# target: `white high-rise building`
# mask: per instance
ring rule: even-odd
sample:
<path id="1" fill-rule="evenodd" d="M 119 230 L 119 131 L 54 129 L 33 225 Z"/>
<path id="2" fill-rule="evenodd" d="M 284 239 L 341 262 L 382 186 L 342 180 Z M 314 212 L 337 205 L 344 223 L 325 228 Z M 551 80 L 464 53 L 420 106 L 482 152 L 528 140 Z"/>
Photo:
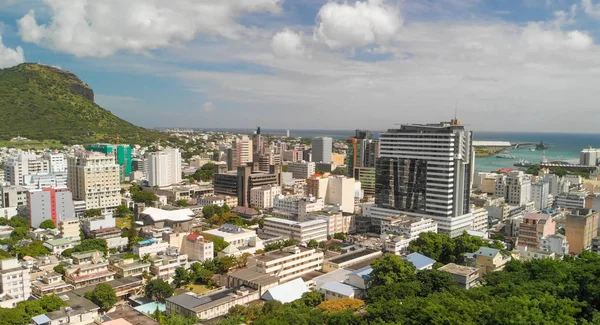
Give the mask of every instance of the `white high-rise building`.
<path id="1" fill-rule="evenodd" d="M 54 188 L 58 188 L 67 187 L 67 181 L 68 175 L 66 171 L 63 172 L 52 173 L 44 174 L 33 174 L 23 176 L 23 186 L 31 190 L 38 189 L 48 188 L 49 187 Z"/>
<path id="2" fill-rule="evenodd" d="M 325 202 L 328 204 L 335 204 L 340 205 L 341 211 L 348 213 L 354 213 L 355 182 L 355 178 L 348 178 L 344 176 L 332 176 L 328 178 L 327 195 L 326 193 Z"/>
<path id="3" fill-rule="evenodd" d="M 300 162 L 292 162 L 288 163 L 287 168 L 288 166 L 288 172 L 291 172 L 294 179 L 306 179 L 310 177 L 314 174 L 316 170 L 316 166 L 315 162 L 298 161 Z"/>
<path id="4" fill-rule="evenodd" d="M 332 138 L 328 137 L 317 137 L 312 139 L 312 162 L 321 162 L 328 163 L 332 162 Z"/>
<path id="5" fill-rule="evenodd" d="M 600 161 L 600 149 L 593 148 L 589 148 L 583 149 L 580 154 L 580 164 L 583 165 L 593 166 L 597 166 Z"/>
<path id="6" fill-rule="evenodd" d="M 73 199 L 86 201 L 86 209 L 99 209 L 103 210 L 115 208 L 121 204 L 120 183 L 120 168 L 113 156 L 109 156 L 96 152 L 79 152 L 74 155 L 68 157 L 68 172 L 67 183 L 73 194 Z"/>
<path id="7" fill-rule="evenodd" d="M 508 175 L 498 178 L 496 182 L 495 197 L 504 197 L 506 204 L 522 206 L 531 201 L 532 190 L 531 187 L 531 180 L 528 175 L 525 174 L 521 171 L 511 171 Z"/>
<path id="8" fill-rule="evenodd" d="M 398 129 L 391 129 L 380 135 L 380 156 L 376 164 L 376 185 L 375 206 L 368 208 L 371 217 L 379 218 L 396 214 L 401 211 L 408 215 L 433 218 L 438 224 L 438 232 L 448 234 L 454 238 L 472 226 L 472 215 L 470 211 L 470 193 L 474 156 L 472 146 L 472 134 L 457 120 L 435 124 L 423 124 L 403 125 Z"/>
<path id="9" fill-rule="evenodd" d="M 549 182 L 539 182 L 531 184 L 531 199 L 533 200 L 535 209 L 540 210 L 545 209 L 549 207 Z"/>
<path id="10" fill-rule="evenodd" d="M 65 154 L 63 153 L 53 152 L 55 153 L 49 153 L 45 154 L 44 158 L 49 161 L 49 167 L 50 173 L 59 173 L 66 172 L 67 168 L 67 162 Z"/>
<path id="11" fill-rule="evenodd" d="M 25 175 L 39 173 L 49 173 L 49 161 L 44 159 L 39 158 L 33 153 L 23 152 L 17 157 L 12 157 L 7 160 L 4 169 L 6 182 L 12 185 L 23 185 L 23 178 Z"/>
<path id="12" fill-rule="evenodd" d="M 46 188 L 42 189 L 29 191 L 28 199 L 30 226 L 37 229 L 44 220 L 52 220 L 56 227 L 60 222 L 75 218 L 75 214 L 73 200 L 71 191 L 67 188 Z"/>
<path id="13" fill-rule="evenodd" d="M 148 155 L 148 181 L 150 186 L 156 186 L 161 187 L 181 183 L 181 154 L 179 149 L 166 149 L 162 151 L 150 153 Z"/>
<path id="14" fill-rule="evenodd" d="M 253 150 L 252 152 L 253 144 L 252 139 L 245 135 L 240 138 L 236 139 L 232 142 L 232 170 L 240 166 L 245 166 L 249 162 L 253 162 Z"/>

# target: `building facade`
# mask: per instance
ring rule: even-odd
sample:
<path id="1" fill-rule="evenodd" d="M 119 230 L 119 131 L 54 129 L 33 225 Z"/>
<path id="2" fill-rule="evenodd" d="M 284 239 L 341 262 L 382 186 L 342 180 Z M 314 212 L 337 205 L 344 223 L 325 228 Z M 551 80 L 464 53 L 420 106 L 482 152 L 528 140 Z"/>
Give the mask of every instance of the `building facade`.
<path id="1" fill-rule="evenodd" d="M 328 228 L 327 220 L 311 220 L 302 222 L 276 218 L 266 218 L 264 220 L 263 233 L 268 236 L 273 237 L 279 237 L 296 240 L 302 243 L 306 243 L 313 239 L 319 242 L 327 240 Z"/>
<path id="2" fill-rule="evenodd" d="M 262 255 L 255 256 L 249 258 L 252 260 L 251 264 L 255 264 L 258 272 L 269 275 L 279 277 L 281 283 L 282 283 L 310 272 L 321 269 L 324 258 L 323 252 L 300 246 L 287 247 L 281 250 L 268 252 Z"/>
<path id="3" fill-rule="evenodd" d="M 153 187 L 155 186 L 162 187 L 180 183 L 181 181 L 181 154 L 179 149 L 168 149 L 158 152 L 153 152 L 148 154 L 148 184 Z"/>
<path id="4" fill-rule="evenodd" d="M 315 174 L 316 168 L 316 164 L 313 162 L 300 161 L 296 162 L 292 162 L 288 164 L 288 172 L 291 172 L 294 179 L 306 179 L 310 177 Z"/>
<path id="5" fill-rule="evenodd" d="M 128 180 L 131 174 L 132 170 L 132 149 L 130 145 L 120 144 L 94 144 L 86 146 L 86 150 L 94 152 L 100 152 L 114 157 L 116 162 L 120 168 L 120 180 L 124 181 Z"/>
<path id="6" fill-rule="evenodd" d="M 379 141 L 373 139 L 371 131 L 357 130 L 356 129 L 355 136 L 347 138 L 347 144 L 348 148 L 346 152 L 345 162 L 347 170 L 347 176 L 357 178 L 355 168 L 375 168 L 376 159 L 379 157 Z"/>
<path id="7" fill-rule="evenodd" d="M 317 137 L 312 139 L 312 162 L 319 162 L 328 163 L 332 162 L 332 147 L 333 143 L 332 138 L 328 137 Z"/>
<path id="8" fill-rule="evenodd" d="M 598 235 L 598 221 L 600 214 L 588 209 L 575 209 L 571 214 L 567 215 L 566 222 L 565 235 L 570 247 L 570 253 L 575 254 L 579 254 L 584 250 L 589 249 L 592 243 L 592 239 Z"/>
<path id="9" fill-rule="evenodd" d="M 112 210 L 121 204 L 119 166 L 116 164 L 113 156 L 108 156 L 100 153 L 84 152 L 79 152 L 74 155 L 68 157 L 68 186 L 73 194 L 73 199 L 86 201 L 86 209 L 91 209 Z"/>
<path id="10" fill-rule="evenodd" d="M 41 190 L 33 190 L 29 191 L 29 212 L 30 226 L 37 229 L 44 220 L 52 220 L 56 227 L 61 221 L 73 219 L 75 218 L 75 214 L 72 193 L 68 188 L 45 188 Z"/>

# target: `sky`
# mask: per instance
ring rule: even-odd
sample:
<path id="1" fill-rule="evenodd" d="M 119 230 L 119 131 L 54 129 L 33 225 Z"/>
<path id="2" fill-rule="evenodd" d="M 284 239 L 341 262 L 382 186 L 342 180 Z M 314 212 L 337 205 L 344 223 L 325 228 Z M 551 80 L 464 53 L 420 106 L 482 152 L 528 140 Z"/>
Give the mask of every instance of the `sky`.
<path id="1" fill-rule="evenodd" d="M 376 0 L 348 1 L 299 0 L 0 0 L 0 68 L 6 68 L 24 62 L 35 62 L 56 66 L 75 73 L 94 89 L 97 103 L 122 118 L 145 127 L 277 128 L 282 129 L 366 129 L 381 130 L 405 123 L 433 123 L 451 119 L 456 115 L 473 130 L 590 133 L 597 132 L 600 122 L 598 103 L 600 98 L 600 0 Z"/>

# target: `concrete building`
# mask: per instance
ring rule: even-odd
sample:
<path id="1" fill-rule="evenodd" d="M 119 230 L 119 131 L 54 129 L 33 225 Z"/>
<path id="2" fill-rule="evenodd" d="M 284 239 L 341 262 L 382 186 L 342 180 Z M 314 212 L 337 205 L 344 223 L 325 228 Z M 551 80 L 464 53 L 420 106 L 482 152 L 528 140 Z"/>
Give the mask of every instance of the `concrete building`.
<path id="1" fill-rule="evenodd" d="M 32 281 L 31 284 L 32 295 L 37 298 L 41 298 L 45 296 L 52 295 L 59 296 L 63 293 L 73 290 L 74 287 L 70 284 L 68 284 L 62 279 L 62 275 L 58 273 L 54 272 L 46 272 L 37 280 Z"/>
<path id="2" fill-rule="evenodd" d="M 66 157 L 64 153 L 56 152 L 50 152 L 52 153 L 47 153 L 44 155 L 44 159 L 48 160 L 49 164 L 49 172 L 52 173 L 65 173 L 67 170 L 67 161 Z"/>
<path id="3" fill-rule="evenodd" d="M 459 265 L 452 263 L 442 266 L 437 270 L 448 272 L 454 279 L 458 284 L 459 287 L 467 290 L 473 287 L 478 286 L 480 282 L 479 271 L 477 268 L 473 267 Z"/>
<path id="4" fill-rule="evenodd" d="M 282 155 L 283 161 L 287 161 L 292 162 L 301 161 L 303 158 L 303 154 L 302 150 L 285 150 Z"/>
<path id="5" fill-rule="evenodd" d="M 560 194 L 557 196 L 554 203 L 556 207 L 561 208 L 572 210 L 581 209 L 585 208 L 586 198 L 588 195 L 588 193 L 584 191 L 572 191 L 572 192 Z"/>
<path id="6" fill-rule="evenodd" d="M 59 239 L 48 240 L 43 243 L 43 246 L 47 248 L 52 254 L 57 255 L 61 254 L 64 251 L 68 249 L 72 249 L 75 245 L 74 244 L 71 240 L 63 238 L 59 238 Z"/>
<path id="7" fill-rule="evenodd" d="M 406 215 L 400 215 L 396 216 L 390 217 L 381 220 L 381 234 L 390 234 L 398 236 L 404 236 L 411 240 L 417 239 L 421 233 L 428 232 L 432 232 L 437 233 L 438 231 L 437 223 L 430 218 L 408 216 Z"/>
<path id="8" fill-rule="evenodd" d="M 294 179 L 306 179 L 310 177 L 315 174 L 316 168 L 316 164 L 313 162 L 300 161 L 296 162 L 292 162 L 288 164 L 288 172 L 291 172 Z"/>
<path id="9" fill-rule="evenodd" d="M 253 188 L 271 185 L 281 186 L 281 165 L 270 165 L 270 172 L 256 171 L 254 167 L 250 166 L 241 166 L 237 168 L 237 179 L 236 183 L 237 189 L 238 205 L 248 207 L 250 206 L 251 196 L 251 191 Z M 215 194 L 217 191 L 217 184 L 215 184 Z"/>
<path id="10" fill-rule="evenodd" d="M 249 258 L 251 265 L 255 265 L 258 272 L 269 275 L 279 277 L 281 284 L 294 278 L 298 278 L 304 274 L 321 269 L 324 258 L 323 252 L 300 246 L 293 246 L 287 247 L 281 250 L 268 252 L 262 255 L 254 256 Z"/>
<path id="11" fill-rule="evenodd" d="M 327 237 L 333 237 L 337 233 L 342 233 L 347 234 L 355 231 L 355 225 L 354 220 L 355 216 L 349 214 L 345 215 L 341 212 L 333 212 L 333 213 L 322 211 L 316 211 L 314 212 L 309 212 L 306 217 L 307 220 L 323 220 L 327 222 Z"/>
<path id="12" fill-rule="evenodd" d="M 547 174 L 543 176 L 543 181 L 549 183 L 549 192 L 552 196 L 556 198 L 559 194 L 565 193 L 569 191 L 569 185 L 571 185 L 562 178 L 554 174 Z"/>
<path id="13" fill-rule="evenodd" d="M 180 183 L 181 181 L 181 154 L 178 148 L 173 149 L 166 149 L 162 151 L 149 153 L 147 158 L 148 166 L 148 182 L 149 186 L 154 186 L 163 187 Z"/>
<path id="14" fill-rule="evenodd" d="M 137 260 L 135 260 L 132 258 L 123 258 L 117 255 L 109 257 L 109 262 L 108 269 L 114 272 L 117 279 L 127 277 L 140 276 L 146 272 L 150 272 L 150 263 Z"/>
<path id="15" fill-rule="evenodd" d="M 525 174 L 521 171 L 511 171 L 508 175 L 497 178 L 494 197 L 503 197 L 508 205 L 509 204 L 521 206 L 526 204 L 531 201 L 531 196 L 532 192 L 531 185 L 531 180 L 528 175 Z"/>
<path id="16" fill-rule="evenodd" d="M 273 208 L 273 204 L 275 197 L 282 194 L 281 186 L 272 184 L 259 187 L 252 188 L 250 191 L 250 206 L 261 209 L 266 209 Z"/>
<path id="17" fill-rule="evenodd" d="M 353 251 L 347 252 L 340 255 L 334 256 L 328 259 L 323 262 L 323 272 L 327 273 L 335 271 L 344 268 L 352 268 L 357 265 L 363 265 L 369 262 L 373 261 L 382 255 L 382 250 L 366 249 L 360 249 Z"/>
<path id="18" fill-rule="evenodd" d="M 106 213 L 101 216 L 90 218 L 86 218 L 81 220 L 81 228 L 86 234 L 99 229 L 112 228 L 116 227 L 116 220 L 111 213 Z"/>
<path id="19" fill-rule="evenodd" d="M 164 253 L 169 247 L 168 243 L 161 242 L 155 239 L 147 239 L 136 243 L 133 247 L 133 253 L 141 257 L 147 255 L 154 256 L 160 253 Z"/>
<path id="20" fill-rule="evenodd" d="M 240 255 L 246 252 L 252 254 L 257 250 L 264 248 L 263 242 L 257 235 L 255 231 L 250 230 L 231 224 L 223 224 L 220 228 L 203 231 L 201 233 L 204 238 L 214 238 L 212 237 L 220 238 L 237 248 Z"/>
<path id="21" fill-rule="evenodd" d="M 457 120 L 436 124 L 425 124 L 403 125 L 398 129 L 391 129 L 380 135 L 380 156 L 377 160 L 376 173 L 376 183 L 375 208 L 370 210 L 376 214 L 387 214 L 394 210 L 417 216 L 430 217 L 438 223 L 438 231 L 448 234 L 453 237 L 458 236 L 472 225 L 472 216 L 470 212 L 470 190 L 474 156 L 471 143 L 473 135 Z"/>
<path id="22" fill-rule="evenodd" d="M 132 149 L 130 145 L 124 144 L 103 144 L 100 143 L 96 144 L 88 145 L 85 147 L 87 151 L 98 152 L 111 156 L 115 157 L 115 162 L 119 165 L 120 169 L 120 180 L 123 181 L 129 180 L 132 170 Z"/>
<path id="23" fill-rule="evenodd" d="M 332 162 L 332 146 L 333 142 L 331 137 L 317 137 L 312 139 L 312 162 L 321 162 L 328 163 Z"/>
<path id="24" fill-rule="evenodd" d="M 593 148 L 589 147 L 591 148 L 586 148 L 581 151 L 580 156 L 580 165 L 597 166 L 600 161 L 600 149 Z"/>
<path id="25" fill-rule="evenodd" d="M 541 210 L 545 209 L 549 207 L 549 203 L 550 187 L 548 182 L 537 182 L 531 184 L 531 200 L 533 200 L 535 209 L 537 210 Z"/>
<path id="26" fill-rule="evenodd" d="M 172 282 L 175 274 L 175 270 L 179 267 L 187 269 L 189 268 L 188 255 L 178 253 L 177 249 L 173 248 L 155 256 L 151 257 L 150 261 L 151 265 L 150 267 L 150 271 L 157 279 L 161 279 L 167 282 Z"/>
<path id="27" fill-rule="evenodd" d="M 79 152 L 74 155 L 68 157 L 68 186 L 73 194 L 73 199 L 86 201 L 86 209 L 91 209 L 112 210 L 121 204 L 119 166 L 116 164 L 113 156 L 108 156 L 100 153 L 84 152 Z"/>
<path id="28" fill-rule="evenodd" d="M 288 219 L 299 221 L 306 221 L 308 213 L 322 210 L 325 206 L 325 202 L 324 199 L 311 196 L 306 197 L 278 195 L 274 198 L 273 205 L 273 214 L 284 217 Z"/>
<path id="29" fill-rule="evenodd" d="M 28 268 L 21 265 L 17 258 L 10 258 L 8 259 L 0 260 L 0 298 L 0 307 L 7 308 L 14 308 L 18 302 L 27 300 L 31 295 L 31 290 L 30 273 Z"/>
<path id="30" fill-rule="evenodd" d="M 348 178 L 344 176 L 331 176 L 327 177 L 315 176 L 307 179 L 307 194 L 319 198 L 323 198 L 326 204 L 339 204 L 343 212 L 350 213 L 354 213 L 355 185 L 355 180 L 352 178 Z"/>
<path id="31" fill-rule="evenodd" d="M 570 248 L 565 236 L 561 234 L 555 234 L 548 236 L 541 239 L 541 252 L 552 252 L 560 256 L 567 256 L 570 252 Z"/>
<path id="32" fill-rule="evenodd" d="M 365 196 L 371 197 L 375 195 L 375 186 L 376 182 L 375 180 L 376 172 L 376 168 L 364 167 L 358 167 L 354 168 L 354 172 L 352 176 L 355 180 L 361 184 L 361 188 Z"/>
<path id="33" fill-rule="evenodd" d="M 1 196 L 0 204 L 0 208 L 15 208 L 27 205 L 28 203 L 28 189 L 24 187 L 20 186 L 7 186 L 3 187 L 0 187 L 0 198 Z"/>
<path id="34" fill-rule="evenodd" d="M 187 235 L 182 244 L 181 252 L 187 255 L 189 260 L 194 261 L 198 261 L 202 262 L 206 260 L 212 259 L 214 256 L 214 246 L 212 242 L 204 239 L 202 235 L 196 234 Z"/>
<path id="35" fill-rule="evenodd" d="M 56 188 L 60 188 L 67 187 L 67 178 L 68 176 L 66 171 L 62 172 L 53 173 L 45 174 L 31 174 L 23 176 L 23 186 L 31 190 L 47 188 L 49 187 Z"/>
<path id="36" fill-rule="evenodd" d="M 66 239 L 70 240 L 76 243 L 80 241 L 80 231 L 81 227 L 80 224 L 80 220 L 76 218 L 70 219 L 60 221 L 57 228 L 60 233 L 60 237 Z"/>
<path id="37" fill-rule="evenodd" d="M 575 209 L 571 214 L 567 215 L 566 221 L 565 234 L 570 247 L 570 253 L 575 254 L 579 254 L 584 250 L 589 249 L 592 243 L 592 239 L 598 235 L 598 220 L 600 214 L 588 209 Z"/>
<path id="38" fill-rule="evenodd" d="M 541 250 L 542 238 L 555 234 L 556 230 L 556 224 L 551 215 L 545 214 L 529 213 L 525 213 L 519 227 L 518 245 L 527 247 L 530 249 Z"/>
<path id="39" fill-rule="evenodd" d="M 65 269 L 64 279 L 66 283 L 73 285 L 76 289 L 113 280 L 114 278 L 114 272 L 109 270 L 108 267 L 109 263 L 105 259 L 102 252 L 96 251 L 87 251 L 89 252 L 72 253 L 73 265 Z"/>
<path id="40" fill-rule="evenodd" d="M 511 260 L 511 257 L 503 254 L 500 250 L 486 247 L 481 247 L 477 252 L 473 253 L 466 253 L 469 255 L 466 262 L 470 262 L 472 267 L 478 268 L 479 272 L 479 276 L 481 277 L 488 273 L 499 271 L 504 269 L 506 263 Z"/>
<path id="41" fill-rule="evenodd" d="M 26 152 L 22 152 L 16 157 L 9 157 L 4 166 L 4 174 L 5 181 L 11 185 L 23 185 L 23 178 L 25 175 L 42 173 L 49 173 L 50 169 L 48 160 L 38 158 L 35 153 Z"/>
<path id="42" fill-rule="evenodd" d="M 266 236 L 275 237 L 279 237 L 296 240 L 301 243 L 306 243 L 313 239 L 319 242 L 327 240 L 328 228 L 327 220 L 313 220 L 301 222 L 277 218 L 266 218 L 264 221 L 263 232 Z"/>
<path id="43" fill-rule="evenodd" d="M 472 210 L 473 219 L 473 223 L 471 227 L 471 230 L 485 232 L 488 228 L 488 211 L 483 207 L 473 207 Z"/>
<path id="44" fill-rule="evenodd" d="M 245 166 L 249 163 L 253 163 L 253 144 L 252 139 L 245 135 L 240 138 L 236 139 L 232 142 L 232 162 L 230 166 L 229 165 L 229 170 L 236 170 L 240 166 Z"/>
<path id="45" fill-rule="evenodd" d="M 188 317 L 195 317 L 199 319 L 208 320 L 218 317 L 227 315 L 231 308 L 238 305 L 244 305 L 260 299 L 260 293 L 256 290 L 245 287 L 241 287 L 237 289 L 227 289 L 201 296 L 191 293 L 179 295 L 166 299 L 166 313 L 170 315 L 175 314 L 179 314 Z"/>
<path id="46" fill-rule="evenodd" d="M 218 195 L 214 196 L 210 195 L 208 196 L 204 196 L 197 199 L 197 206 L 203 207 L 211 205 L 215 205 L 222 206 L 226 204 L 231 208 L 238 206 L 237 196 Z"/>
<path id="47" fill-rule="evenodd" d="M 68 188 L 45 188 L 41 190 L 33 190 L 29 191 L 29 196 L 28 201 L 30 226 L 37 229 L 44 220 L 52 220 L 56 227 L 60 222 L 66 220 L 75 219 L 75 214 L 72 193 Z"/>

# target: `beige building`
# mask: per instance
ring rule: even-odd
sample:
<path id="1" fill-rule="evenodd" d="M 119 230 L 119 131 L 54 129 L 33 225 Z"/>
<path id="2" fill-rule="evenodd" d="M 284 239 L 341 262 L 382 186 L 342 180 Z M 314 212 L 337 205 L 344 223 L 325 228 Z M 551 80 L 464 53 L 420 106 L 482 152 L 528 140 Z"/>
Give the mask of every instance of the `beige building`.
<path id="1" fill-rule="evenodd" d="M 109 270 L 108 267 L 109 263 L 106 261 L 102 252 L 96 250 L 92 251 L 76 253 L 72 253 L 73 265 L 65 270 L 65 282 L 73 285 L 75 289 L 110 281 L 114 279 L 115 272 Z"/>
<path id="2" fill-rule="evenodd" d="M 166 311 L 168 315 L 179 314 L 188 317 L 196 317 L 203 320 L 207 320 L 226 315 L 231 307 L 238 305 L 244 305 L 261 298 L 258 290 L 245 287 L 241 287 L 237 289 L 226 289 L 209 294 L 200 296 L 192 293 L 184 294 L 176 296 L 166 299 Z"/>
<path id="3" fill-rule="evenodd" d="M 332 161 L 335 165 L 340 166 L 341 166 L 345 165 L 345 161 L 346 155 L 341 153 L 332 153 Z"/>
<path id="4" fill-rule="evenodd" d="M 355 228 L 354 215 L 345 215 L 341 212 L 330 213 L 322 211 L 309 212 L 307 218 L 309 220 L 323 220 L 327 222 L 327 236 L 332 236 L 337 233 L 347 233 L 354 232 Z"/>
<path id="5" fill-rule="evenodd" d="M 595 213 L 593 210 L 587 209 L 576 209 L 573 213 L 568 215 L 566 219 L 566 237 L 570 247 L 570 252 L 573 254 L 578 254 L 587 249 L 591 246 L 592 240 L 598 233 L 598 225 L 599 213 Z"/>
<path id="6" fill-rule="evenodd" d="M 116 255 L 108 258 L 109 262 L 108 269 L 115 272 L 115 278 L 120 278 L 136 276 L 141 276 L 145 272 L 149 272 L 150 268 L 150 263 L 141 261 L 134 260 L 133 258 L 126 258 L 124 259 Z"/>
<path id="7" fill-rule="evenodd" d="M 478 286 L 480 281 L 479 272 L 478 268 L 472 267 L 459 265 L 452 263 L 442 266 L 437 270 L 448 272 L 454 279 L 458 284 L 459 287 L 467 290 L 475 286 Z"/>
<path id="8" fill-rule="evenodd" d="M 468 261 L 471 262 L 471 266 L 477 268 L 481 277 L 488 273 L 503 270 L 507 262 L 511 260 L 511 257 L 503 254 L 500 250 L 486 247 L 481 247 L 478 251 L 469 255 Z"/>
<path id="9" fill-rule="evenodd" d="M 81 228 L 79 219 L 71 219 L 69 220 L 64 220 L 59 223 L 58 228 L 61 238 L 67 239 L 76 242 L 80 242 L 80 230 Z"/>
<path id="10" fill-rule="evenodd" d="M 399 216 L 388 217 L 381 219 L 381 234 L 390 234 L 404 236 L 411 240 L 417 239 L 420 234 L 424 232 L 432 232 L 437 233 L 438 227 L 436 222 L 429 218 L 409 216 L 405 215 L 397 215 Z"/>
<path id="11" fill-rule="evenodd" d="M 307 179 L 307 195 L 311 195 L 317 198 L 323 198 L 326 204 L 335 204 L 340 205 L 342 212 L 353 213 L 354 211 L 355 185 L 355 178 L 348 178 L 344 176 L 338 176 L 320 177 L 316 176 Z"/>
<path id="12" fill-rule="evenodd" d="M 17 303 L 28 299 L 31 295 L 31 286 L 29 269 L 20 264 L 17 258 L 12 258 L 8 259 L 0 260 L 0 297 L 2 298 L 0 301 L 0 307 L 7 308 L 11 308 L 15 307 Z"/>
<path id="13" fill-rule="evenodd" d="M 47 272 L 41 276 L 41 279 L 37 280 L 31 282 L 32 293 L 35 297 L 40 298 L 49 295 L 59 295 L 62 293 L 73 290 L 73 286 L 64 282 L 61 274 L 54 272 Z"/>
<path id="14" fill-rule="evenodd" d="M 266 236 L 273 237 L 279 237 L 296 240 L 302 243 L 306 243 L 313 239 L 319 242 L 327 240 L 328 225 L 326 220 L 311 220 L 302 222 L 276 218 L 266 218 L 264 221 L 263 232 Z"/>
<path id="15" fill-rule="evenodd" d="M 235 169 L 239 166 L 246 166 L 246 163 L 253 162 L 252 141 L 248 136 L 244 135 L 240 138 L 236 139 L 232 142 L 232 166 L 230 166 L 230 170 Z"/>
<path id="16" fill-rule="evenodd" d="M 256 265 L 256 270 L 260 273 L 278 277 L 282 283 L 298 277 L 309 272 L 321 269 L 324 257 L 323 252 L 300 246 L 291 246 L 281 250 L 268 252 L 264 254 L 256 256 L 250 258 L 249 265 Z"/>
<path id="17" fill-rule="evenodd" d="M 158 279 L 162 279 L 167 282 L 171 282 L 175 273 L 175 269 L 178 267 L 184 267 L 186 270 L 189 266 L 188 261 L 188 256 L 184 254 L 180 254 L 174 249 L 164 254 L 160 254 L 155 256 L 150 259 L 151 266 L 150 267 L 150 272 Z"/>
<path id="18" fill-rule="evenodd" d="M 190 234 L 185 237 L 182 243 L 182 247 L 181 252 L 187 255 L 189 260 L 194 261 L 198 261 L 202 262 L 206 260 L 214 258 L 214 246 L 212 242 L 204 239 L 201 235 L 197 234 Z"/>
<path id="19" fill-rule="evenodd" d="M 282 190 L 280 186 L 273 184 L 263 186 L 250 189 L 250 206 L 261 209 L 268 209 L 273 207 L 274 198 L 282 193 Z"/>
<path id="20" fill-rule="evenodd" d="M 86 202 L 86 209 L 93 209 L 112 210 L 121 204 L 120 183 L 120 167 L 115 161 L 114 156 L 95 152 L 79 152 L 74 155 L 68 157 L 68 172 L 67 183 L 72 192 L 74 200 L 82 200 Z"/>

